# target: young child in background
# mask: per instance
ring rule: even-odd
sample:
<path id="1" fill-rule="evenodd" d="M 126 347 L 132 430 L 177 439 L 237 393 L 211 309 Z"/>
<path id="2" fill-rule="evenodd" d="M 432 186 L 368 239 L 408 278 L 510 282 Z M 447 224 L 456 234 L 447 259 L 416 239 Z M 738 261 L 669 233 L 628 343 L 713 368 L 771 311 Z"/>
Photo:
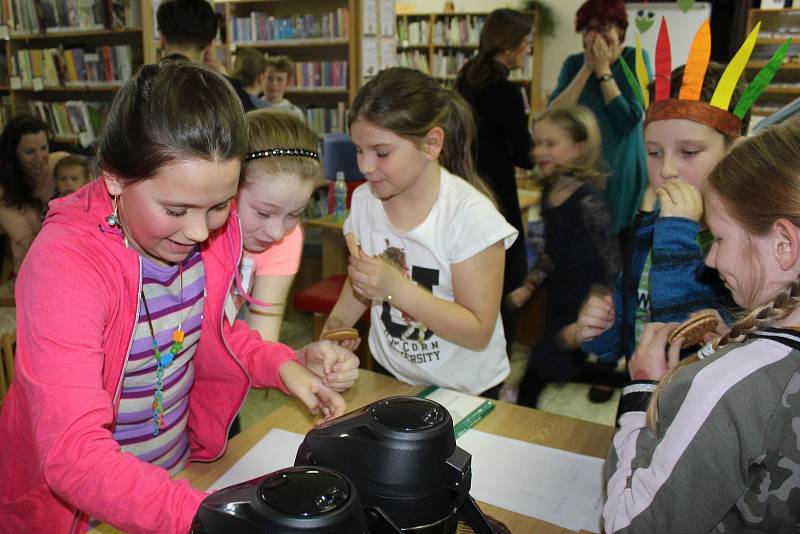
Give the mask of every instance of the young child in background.
<path id="1" fill-rule="evenodd" d="M 249 299 L 247 321 L 251 328 L 260 331 L 263 340 L 277 341 L 285 309 L 285 302 L 294 277 L 299 268 L 303 249 L 303 231 L 299 222 L 315 187 L 324 180 L 317 150 L 319 142 L 317 134 L 293 115 L 281 110 L 264 109 L 250 112 L 246 116 L 249 132 L 248 152 L 242 170 L 237 197 L 237 209 L 242 228 L 244 254 L 240 264 L 241 288 L 237 287 L 240 306 Z"/>
<path id="2" fill-rule="evenodd" d="M 4 528 L 19 532 L 68 531 L 85 532 L 92 517 L 127 532 L 186 533 L 205 493 L 191 488 L 187 481 L 171 478 L 190 461 L 212 461 L 224 454 L 229 428 L 251 387 L 277 387 L 298 397 L 313 412 L 327 419 L 344 412 L 344 402 L 336 390 L 352 385 L 357 357 L 328 342 L 316 342 L 296 352 L 282 344 L 265 342 L 241 321 L 236 321 L 230 287 L 240 259 L 241 239 L 238 219 L 232 207 L 247 142 L 247 128 L 236 94 L 221 76 L 187 61 L 146 65 L 116 94 L 98 150 L 101 178 L 54 204 L 20 271 L 17 287 L 17 336 L 15 376 L 0 414 L 0 435 L 15 437 L 0 440 L 0 511 Z"/>
<path id="3" fill-rule="evenodd" d="M 623 356 L 630 358 L 647 321 L 684 321 L 690 313 L 703 309 L 715 309 L 729 318 L 730 295 L 716 275 L 704 265 L 704 257 L 713 241 L 703 218 L 702 194 L 709 171 L 724 157 L 736 138 L 746 132 L 749 115 L 733 130 L 715 120 L 715 114 L 673 114 L 668 106 L 654 103 L 648 110 L 645 122 L 645 139 L 650 184 L 634 226 L 631 255 L 611 294 L 598 292 L 590 295 L 580 312 L 575 330 L 577 339 L 585 353 L 594 352 L 601 360 L 612 362 Z M 704 102 L 707 107 L 724 71 L 724 66 L 712 62 L 708 66 L 697 101 L 693 100 L 694 105 Z M 684 67 L 677 67 L 671 77 L 670 102 L 677 102 L 684 77 Z M 744 88 L 736 86 L 729 108 L 733 110 Z"/>
<path id="4" fill-rule="evenodd" d="M 54 169 L 56 192 L 56 197 L 62 197 L 75 192 L 89 182 L 89 176 L 88 161 L 85 157 L 78 155 L 69 155 L 59 160 Z"/>
<path id="5" fill-rule="evenodd" d="M 266 80 L 264 90 L 265 92 L 264 97 L 269 107 L 281 109 L 288 111 L 294 114 L 301 120 L 305 122 L 305 113 L 298 107 L 285 98 L 288 84 L 293 72 L 293 66 L 291 60 L 285 56 L 268 56 L 266 59 L 267 63 Z"/>
<path id="6" fill-rule="evenodd" d="M 600 131 L 592 112 L 584 106 L 572 106 L 547 110 L 533 122 L 534 158 L 545 183 L 541 212 L 545 228 L 545 253 L 527 276 L 523 286 L 512 291 L 506 298 L 508 305 L 516 309 L 525 304 L 545 282 L 548 290 L 544 339 L 532 349 L 526 371 L 520 386 L 519 404 L 536 407 L 539 392 L 550 382 L 562 382 L 572 379 L 582 371 L 594 375 L 586 364 L 587 356 L 575 342 L 574 326 L 581 304 L 593 284 L 612 287 L 621 266 L 619 249 L 603 187 L 606 174 L 602 158 Z"/>
<path id="7" fill-rule="evenodd" d="M 606 468 L 607 485 L 604 509 L 605 533 L 666 532 L 796 532 L 800 519 L 800 479 L 796 476 L 800 453 L 800 428 L 800 308 L 800 174 L 796 162 L 800 147 L 800 122 L 791 120 L 735 145 L 707 178 L 704 196 L 707 222 L 714 239 L 705 263 L 718 271 L 737 304 L 749 312 L 717 342 L 678 364 L 681 338 L 668 347 L 666 339 L 678 324 L 648 324 L 629 367 L 631 377 L 640 379 L 623 391 L 620 428 L 613 442 Z"/>
<path id="8" fill-rule="evenodd" d="M 518 235 L 493 205 L 487 189 L 475 172 L 470 150 L 475 131 L 472 115 L 464 99 L 419 70 L 392 68 L 380 72 L 358 91 L 349 114 L 351 137 L 357 151 L 358 167 L 368 181 L 354 191 L 350 214 L 343 227 L 351 252 L 348 276 L 338 300 L 323 328 L 323 334 L 331 329 L 352 326 L 369 306 L 371 312 L 369 347 L 377 363 L 400 380 L 413 384 L 437 385 L 474 394 L 494 394 L 510 371 L 499 313 L 505 250 Z"/>
<path id="9" fill-rule="evenodd" d="M 261 98 L 266 84 L 267 76 L 267 62 L 264 56 L 259 50 L 252 48 L 238 48 L 235 56 L 234 71 L 231 77 L 239 82 L 244 90 L 248 95 L 255 109 L 261 109 L 270 106 L 267 102 Z"/>

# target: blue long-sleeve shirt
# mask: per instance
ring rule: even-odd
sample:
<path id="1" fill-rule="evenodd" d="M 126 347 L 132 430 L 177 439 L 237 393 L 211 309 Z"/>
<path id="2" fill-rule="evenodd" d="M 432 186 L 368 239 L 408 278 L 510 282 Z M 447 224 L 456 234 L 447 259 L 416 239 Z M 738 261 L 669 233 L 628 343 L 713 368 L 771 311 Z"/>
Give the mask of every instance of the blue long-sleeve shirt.
<path id="1" fill-rule="evenodd" d="M 715 271 L 704 264 L 705 252 L 698 241 L 701 226 L 694 220 L 677 217 L 659 217 L 659 211 L 640 213 L 635 230 L 632 252 L 622 273 L 617 279 L 613 294 L 615 320 L 612 326 L 597 338 L 582 344 L 582 351 L 595 353 L 602 361 L 614 361 L 624 354 L 628 359 L 634 352 L 636 339 L 634 335 L 639 284 L 648 254 L 652 253 L 649 277 L 649 298 L 650 320 L 660 322 L 680 322 L 685 320 L 689 313 L 706 308 L 716 308 L 727 322 L 730 318 L 731 297 Z"/>

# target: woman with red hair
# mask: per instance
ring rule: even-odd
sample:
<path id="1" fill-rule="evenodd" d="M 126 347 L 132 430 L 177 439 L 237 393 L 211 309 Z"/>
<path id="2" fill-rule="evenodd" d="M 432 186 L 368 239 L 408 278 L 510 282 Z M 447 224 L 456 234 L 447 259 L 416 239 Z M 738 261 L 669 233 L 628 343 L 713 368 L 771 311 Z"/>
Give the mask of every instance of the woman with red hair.
<path id="1" fill-rule="evenodd" d="M 646 163 L 642 127 L 643 109 L 626 78 L 619 60 L 621 56 L 632 69 L 635 63 L 635 48 L 622 46 L 628 24 L 624 2 L 620 0 L 586 0 L 576 12 L 575 28 L 582 36 L 584 51 L 569 56 L 563 64 L 556 87 L 550 98 L 550 106 L 554 108 L 580 104 L 588 107 L 594 112 L 601 130 L 604 159 L 610 168 L 606 191 L 609 199 L 615 231 L 623 231 L 631 226 L 647 181 Z M 650 78 L 649 59 L 645 51 L 644 60 Z"/>

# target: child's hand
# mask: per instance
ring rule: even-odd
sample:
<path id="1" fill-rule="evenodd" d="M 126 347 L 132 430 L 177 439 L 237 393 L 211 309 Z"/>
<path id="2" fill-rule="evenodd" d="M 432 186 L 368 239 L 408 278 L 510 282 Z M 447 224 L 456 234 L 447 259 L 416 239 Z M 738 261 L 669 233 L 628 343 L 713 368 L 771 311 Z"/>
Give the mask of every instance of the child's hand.
<path id="1" fill-rule="evenodd" d="M 531 286 L 524 285 L 506 294 L 504 299 L 506 306 L 512 311 L 520 308 L 526 304 L 530 299 L 533 296 L 534 290 Z"/>
<path id="2" fill-rule="evenodd" d="M 593 288 L 589 296 L 583 305 L 579 313 L 576 323 L 576 331 L 575 335 L 577 343 L 580 344 L 592 340 L 607 330 L 613 325 L 615 318 L 615 312 L 612 295 L 606 288 Z"/>
<path id="3" fill-rule="evenodd" d="M 341 395 L 328 386 L 323 385 L 320 378 L 301 365 L 291 360 L 284 363 L 279 370 L 280 377 L 289 392 L 304 403 L 312 415 L 322 416 L 318 423 L 323 423 L 344 414 L 347 405 Z"/>
<path id="4" fill-rule="evenodd" d="M 646 323 L 640 341 L 628 366 L 631 378 L 635 380 L 659 380 L 670 370 L 678 365 L 681 346 L 684 338 L 679 338 L 667 347 L 667 339 L 670 333 L 677 327 L 679 323 Z"/>
<path id="5" fill-rule="evenodd" d="M 354 385 L 359 373 L 358 367 L 359 359 L 349 349 L 327 340 L 310 343 L 299 352 L 307 369 L 322 379 L 322 384 L 340 392 L 348 389 Z"/>
<path id="6" fill-rule="evenodd" d="M 408 280 L 399 269 L 379 258 L 372 258 L 359 249 L 357 255 L 351 254 L 349 261 L 348 274 L 355 295 L 368 301 L 382 301 L 389 300 L 392 295 L 396 296 Z"/>
<path id="7" fill-rule="evenodd" d="M 679 217 L 693 220 L 699 222 L 703 214 L 703 203 L 701 193 L 693 186 L 683 181 L 669 181 L 655 191 L 660 203 L 660 217 Z"/>
<path id="8" fill-rule="evenodd" d="M 330 315 L 324 325 L 320 334 L 320 339 L 323 339 L 328 331 L 343 328 L 350 328 L 352 325 L 345 324 L 342 320 L 335 316 Z M 360 344 L 361 339 L 360 337 L 356 339 L 348 339 L 336 341 L 330 340 L 331 342 L 340 346 L 350 351 L 355 351 Z"/>
<path id="9" fill-rule="evenodd" d="M 725 323 L 718 310 L 711 308 L 696 311 L 689 314 L 690 319 L 700 314 L 704 314 L 711 313 L 717 318 L 717 325 L 714 331 L 706 333 L 703 338 L 704 343 L 709 343 L 729 332 L 730 328 Z"/>

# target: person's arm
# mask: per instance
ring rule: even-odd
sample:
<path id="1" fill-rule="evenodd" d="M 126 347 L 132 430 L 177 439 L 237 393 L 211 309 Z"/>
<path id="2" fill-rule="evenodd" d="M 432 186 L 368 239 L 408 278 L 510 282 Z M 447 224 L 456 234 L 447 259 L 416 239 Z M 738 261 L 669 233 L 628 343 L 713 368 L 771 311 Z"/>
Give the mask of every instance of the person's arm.
<path id="1" fill-rule="evenodd" d="M 612 287 L 621 270 L 622 262 L 618 238 L 613 231 L 613 225 L 610 210 L 607 201 L 601 191 L 596 192 L 583 198 L 580 205 L 580 219 L 589 237 L 596 254 L 601 258 L 604 268 L 602 273 L 593 273 L 599 283 L 607 287 Z"/>
<path id="2" fill-rule="evenodd" d="M 763 453 L 775 406 L 780 404 L 782 391 L 765 387 L 762 368 L 778 365 L 786 355 L 786 348 L 751 344 L 678 369 L 668 385 L 663 387 L 658 396 L 659 418 L 654 431 L 646 423 L 646 410 L 656 385 L 645 371 L 641 380 L 624 387 L 621 403 L 620 429 L 614 437 L 606 467 L 606 500 L 603 511 L 605 531 L 609 533 L 692 532 L 711 532 L 734 507 L 737 501 L 752 482 L 752 466 Z M 665 354 L 666 334 L 661 335 L 661 359 L 672 366 L 677 362 L 677 349 Z M 631 363 L 633 367 L 641 352 L 641 344 Z M 663 330 L 665 334 L 677 325 L 673 324 Z"/>
<path id="3" fill-rule="evenodd" d="M 612 75 L 612 80 L 600 83 L 608 113 L 613 119 L 612 124 L 618 135 L 623 136 L 628 134 L 641 123 L 644 115 L 644 109 L 631 89 L 627 88 L 623 91 L 620 84 L 627 84 L 623 73 L 615 74 L 609 66 L 608 73 Z M 649 59 L 647 52 L 643 50 L 645 66 L 650 77 Z M 631 53 L 626 52 L 629 57 L 627 63 L 630 67 L 632 63 Z"/>
<path id="4" fill-rule="evenodd" d="M 187 533 L 193 517 L 206 494 L 191 488 L 187 480 L 172 480 L 167 471 L 121 451 L 111 432 L 114 425 L 113 397 L 103 386 L 105 368 L 104 341 L 109 321 L 117 319 L 118 294 L 117 277 L 109 276 L 109 259 L 90 256 L 80 242 L 51 239 L 34 243 L 18 281 L 17 328 L 16 376 L 17 392 L 24 396 L 25 416 L 35 433 L 35 450 L 30 452 L 39 459 L 38 468 L 52 491 L 62 500 L 89 516 L 129 532 Z M 127 338 L 117 344 L 127 347 Z"/>
<path id="5" fill-rule="evenodd" d="M 264 341 L 278 341 L 285 310 L 287 297 L 295 275 L 255 275 L 251 296 L 260 301 L 273 304 L 269 307 L 260 306 L 253 303 L 249 303 L 247 323 L 252 329 L 257 330 Z"/>
<path id="6" fill-rule="evenodd" d="M 357 298 L 353 292 L 349 276 L 345 281 L 341 292 L 334 307 L 328 317 L 322 329 L 321 336 L 330 330 L 339 328 L 352 327 L 368 308 L 368 304 Z M 340 345 L 354 351 L 358 346 L 361 340 L 349 340 L 340 342 Z"/>
<path id="7" fill-rule="evenodd" d="M 0 206 L 0 226 L 6 233 L 10 243 L 14 265 L 14 272 L 18 272 L 20 266 L 41 226 L 41 222 L 37 213 L 32 208 L 22 209 L 17 209 L 5 206 Z"/>
<path id="8" fill-rule="evenodd" d="M 554 109 L 571 106 L 577 104 L 580 97 L 589 79 L 593 74 L 593 70 L 584 63 L 581 67 L 559 93 L 550 102 L 549 107 Z M 562 70 L 559 80 L 559 86 L 561 83 L 561 77 L 564 76 L 565 65 Z"/>
<path id="9" fill-rule="evenodd" d="M 371 258 L 362 253 L 360 258 L 352 258 L 349 271 L 355 292 L 364 298 L 370 300 L 390 301 L 391 305 L 420 321 L 439 336 L 471 350 L 479 350 L 487 345 L 491 338 L 499 310 L 505 257 L 503 242 L 499 241 L 465 260 L 452 265 L 454 303 L 435 296 L 428 289 L 416 284 L 403 275 L 397 268 L 377 258 Z"/>
<path id="10" fill-rule="evenodd" d="M 582 308 L 576 323 L 576 340 L 583 352 L 596 354 L 601 361 L 615 361 L 622 355 L 621 336 L 623 325 L 623 300 L 624 296 L 622 274 L 617 279 L 613 292 L 600 295 L 591 294 L 587 297 L 587 301 Z M 596 324 L 596 321 L 588 321 L 590 313 L 586 307 L 592 303 L 592 299 L 610 299 L 611 320 L 600 329 L 591 329 L 592 334 L 586 334 L 587 329 L 583 325 L 587 323 Z M 595 310 L 600 307 L 605 308 L 605 306 L 595 306 Z"/>

